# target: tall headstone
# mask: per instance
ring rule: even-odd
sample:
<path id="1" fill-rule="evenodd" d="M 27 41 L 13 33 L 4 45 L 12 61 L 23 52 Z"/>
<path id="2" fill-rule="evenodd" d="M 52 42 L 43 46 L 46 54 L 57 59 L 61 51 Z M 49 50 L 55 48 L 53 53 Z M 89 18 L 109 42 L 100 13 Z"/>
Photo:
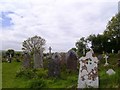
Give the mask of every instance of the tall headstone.
<path id="1" fill-rule="evenodd" d="M 48 74 L 49 76 L 58 77 L 60 76 L 60 55 L 58 53 L 54 53 L 51 60 L 49 60 Z"/>
<path id="2" fill-rule="evenodd" d="M 8 57 L 8 62 L 11 63 L 12 59 L 12 57 L 10 53 Z"/>
<path id="3" fill-rule="evenodd" d="M 66 62 L 67 68 L 68 70 L 73 71 L 77 71 L 77 60 L 78 60 L 76 52 L 72 50 L 69 50 L 67 53 L 66 58 L 67 64 Z"/>
<path id="4" fill-rule="evenodd" d="M 42 68 L 43 66 L 43 55 L 42 50 L 38 51 L 35 51 L 34 54 L 34 68 Z"/>
<path id="5" fill-rule="evenodd" d="M 97 57 L 94 56 L 94 54 L 93 50 L 89 50 L 91 51 L 87 52 L 85 57 L 81 57 L 79 60 L 80 64 L 79 74 L 78 83 L 78 88 L 98 88 L 99 86 L 98 70 L 98 63 L 99 59 L 98 61 Z"/>
<path id="6" fill-rule="evenodd" d="M 31 59 L 29 53 L 25 52 L 23 54 L 23 67 L 26 68 L 26 69 L 31 67 Z"/>

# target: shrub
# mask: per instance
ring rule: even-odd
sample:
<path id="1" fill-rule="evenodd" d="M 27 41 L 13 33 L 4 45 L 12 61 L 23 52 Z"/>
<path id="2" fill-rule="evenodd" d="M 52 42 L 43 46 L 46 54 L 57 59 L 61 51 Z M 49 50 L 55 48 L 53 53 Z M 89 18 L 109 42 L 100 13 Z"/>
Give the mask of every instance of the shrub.
<path id="1" fill-rule="evenodd" d="M 31 88 L 42 88 L 46 87 L 46 84 L 43 78 L 39 79 L 35 79 L 30 82 L 28 87 Z"/>
<path id="2" fill-rule="evenodd" d="M 20 77 L 21 78 L 22 77 L 27 79 L 31 79 L 35 77 L 35 72 L 34 74 L 33 70 L 27 69 L 21 69 L 16 73 L 16 77 Z"/>

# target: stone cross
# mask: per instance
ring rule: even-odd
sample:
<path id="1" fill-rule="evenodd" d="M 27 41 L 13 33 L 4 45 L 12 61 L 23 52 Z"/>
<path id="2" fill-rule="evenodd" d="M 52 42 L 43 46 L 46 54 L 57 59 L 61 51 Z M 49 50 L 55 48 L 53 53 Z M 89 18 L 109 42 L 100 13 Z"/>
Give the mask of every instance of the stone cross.
<path id="1" fill-rule="evenodd" d="M 51 52 L 52 48 L 50 46 L 49 48 L 49 55 L 51 58 Z"/>
<path id="2" fill-rule="evenodd" d="M 108 57 L 105 53 L 104 59 L 105 57 L 105 62 L 104 66 L 105 66 L 109 65 L 107 61 L 108 59 Z"/>
<path id="3" fill-rule="evenodd" d="M 99 59 L 98 61 L 97 57 L 94 56 L 94 54 L 93 50 L 89 50 L 91 51 L 87 52 L 85 57 L 81 57 L 79 60 L 80 66 L 79 73 L 78 84 L 78 88 L 98 88 L 99 86 L 98 70 L 98 63 Z"/>

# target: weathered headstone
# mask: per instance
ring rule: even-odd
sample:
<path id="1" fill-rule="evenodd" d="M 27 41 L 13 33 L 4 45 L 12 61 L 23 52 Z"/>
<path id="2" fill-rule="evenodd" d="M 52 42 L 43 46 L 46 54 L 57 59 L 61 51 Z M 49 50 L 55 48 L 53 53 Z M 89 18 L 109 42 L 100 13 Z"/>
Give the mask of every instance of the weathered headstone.
<path id="1" fill-rule="evenodd" d="M 85 57 L 82 57 L 79 59 L 80 63 L 79 75 L 78 82 L 78 88 L 98 88 L 99 86 L 98 70 L 98 63 L 99 59 L 98 61 L 97 57 L 93 56 L 94 54 L 93 50 L 89 50 L 91 51 L 87 52 Z"/>
<path id="2" fill-rule="evenodd" d="M 77 71 L 77 60 L 78 60 L 76 52 L 72 50 L 69 50 L 67 53 L 66 58 L 67 64 L 66 62 L 67 68 L 68 70 L 73 71 Z"/>
<path id="3" fill-rule="evenodd" d="M 23 67 L 27 69 L 28 67 L 29 69 L 31 65 L 31 61 L 29 53 L 25 52 L 23 54 Z"/>
<path id="4" fill-rule="evenodd" d="M 34 54 L 34 68 L 42 68 L 43 66 L 43 55 L 42 50 L 38 51 L 35 51 Z"/>
<path id="5" fill-rule="evenodd" d="M 52 59 L 49 60 L 48 74 L 49 76 L 58 77 L 60 76 L 60 55 L 58 53 L 54 53 L 56 54 L 53 54 Z"/>
<path id="6" fill-rule="evenodd" d="M 101 55 L 99 55 L 97 56 L 98 60 L 102 60 L 103 56 Z"/>
<path id="7" fill-rule="evenodd" d="M 113 69 L 109 69 L 108 71 L 105 72 L 109 75 L 112 75 L 116 73 Z"/>

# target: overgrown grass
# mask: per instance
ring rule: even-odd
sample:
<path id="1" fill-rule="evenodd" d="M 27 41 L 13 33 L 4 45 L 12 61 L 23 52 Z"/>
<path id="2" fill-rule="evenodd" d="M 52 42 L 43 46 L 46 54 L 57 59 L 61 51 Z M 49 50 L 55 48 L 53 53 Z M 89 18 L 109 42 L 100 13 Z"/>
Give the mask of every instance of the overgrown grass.
<path id="1" fill-rule="evenodd" d="M 47 76 L 47 71 L 46 69 L 32 70 L 28 70 L 26 71 L 21 69 L 21 62 L 17 62 L 13 61 L 12 63 L 3 62 L 2 65 L 2 71 L 3 69 L 2 76 L 3 74 L 2 79 L 3 79 L 2 84 L 3 88 L 74 88 L 74 90 L 77 86 L 78 78 L 78 73 L 71 73 L 69 74 L 68 72 L 64 71 L 61 72 L 61 77 L 58 78 L 50 77 Z M 105 61 L 103 60 L 100 61 L 99 66 L 99 74 L 100 88 L 120 88 L 120 68 L 117 67 L 117 65 L 118 55 L 110 55 L 110 59 L 108 60 L 110 64 L 109 66 L 104 67 L 104 65 Z M 111 68 L 114 69 L 116 73 L 116 74 L 110 76 L 106 74 L 106 71 Z"/>

